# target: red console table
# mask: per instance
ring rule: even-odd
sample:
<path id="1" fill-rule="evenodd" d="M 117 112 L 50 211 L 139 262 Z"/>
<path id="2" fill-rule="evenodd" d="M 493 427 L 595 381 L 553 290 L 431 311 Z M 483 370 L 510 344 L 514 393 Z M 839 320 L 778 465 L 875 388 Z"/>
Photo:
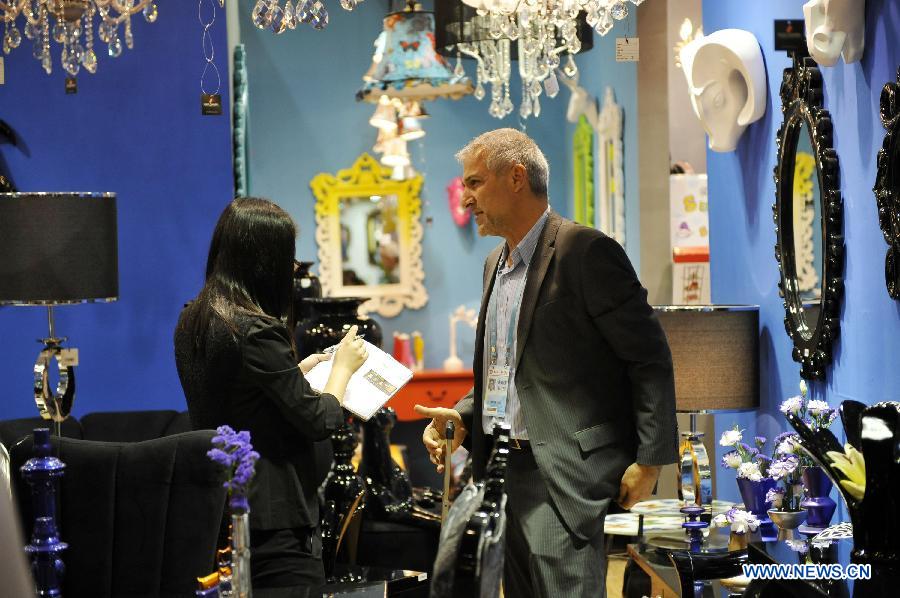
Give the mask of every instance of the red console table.
<path id="1" fill-rule="evenodd" d="M 425 370 L 419 372 L 415 372 L 411 381 L 399 391 L 386 405 L 395 409 L 399 421 L 409 421 L 423 418 L 414 411 L 414 405 L 418 404 L 428 407 L 441 407 L 452 408 L 473 386 L 474 378 L 472 370 L 454 372 L 450 372 L 442 370 Z"/>

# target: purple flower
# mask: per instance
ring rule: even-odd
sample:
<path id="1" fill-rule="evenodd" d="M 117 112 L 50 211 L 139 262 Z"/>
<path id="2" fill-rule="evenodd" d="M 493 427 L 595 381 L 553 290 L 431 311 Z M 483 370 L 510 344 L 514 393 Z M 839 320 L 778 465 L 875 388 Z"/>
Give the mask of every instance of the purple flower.
<path id="1" fill-rule="evenodd" d="M 246 511 L 249 507 L 247 496 L 250 484 L 255 473 L 255 464 L 261 455 L 252 450 L 250 433 L 246 431 L 236 432 L 228 426 L 220 426 L 212 440 L 214 448 L 207 453 L 213 461 L 222 465 L 226 468 L 227 480 L 223 485 L 228 489 L 229 497 L 229 503 L 232 509 Z"/>
<path id="2" fill-rule="evenodd" d="M 755 444 L 757 448 L 761 449 L 765 444 L 767 442 L 767 438 L 763 436 L 756 436 L 754 440 L 755 440 Z"/>

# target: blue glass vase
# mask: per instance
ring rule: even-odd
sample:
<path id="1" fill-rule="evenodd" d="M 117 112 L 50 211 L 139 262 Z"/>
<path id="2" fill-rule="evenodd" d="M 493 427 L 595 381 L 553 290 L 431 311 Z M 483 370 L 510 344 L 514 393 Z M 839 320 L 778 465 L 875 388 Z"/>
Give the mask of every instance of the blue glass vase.
<path id="1" fill-rule="evenodd" d="M 836 509 L 836 502 L 829 495 L 833 486 L 832 482 L 820 467 L 804 467 L 802 473 L 803 484 L 807 495 L 799 505 L 807 511 L 806 526 L 817 528 L 825 528 L 829 526 L 833 515 Z"/>
<path id="2" fill-rule="evenodd" d="M 777 539 L 777 530 L 774 524 L 768 516 L 767 512 L 771 507 L 771 503 L 766 501 L 766 494 L 777 486 L 776 480 L 769 478 L 763 478 L 759 481 L 755 481 L 744 478 L 737 478 L 738 487 L 746 510 L 750 511 L 760 522 L 759 529 L 762 541 L 771 541 Z"/>

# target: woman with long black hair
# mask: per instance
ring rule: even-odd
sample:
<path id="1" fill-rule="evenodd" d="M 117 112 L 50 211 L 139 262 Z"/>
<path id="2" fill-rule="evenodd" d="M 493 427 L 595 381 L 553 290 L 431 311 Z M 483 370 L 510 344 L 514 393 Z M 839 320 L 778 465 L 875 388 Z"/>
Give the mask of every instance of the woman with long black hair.
<path id="1" fill-rule="evenodd" d="M 175 355 L 193 429 L 209 429 L 225 424 L 239 430 L 249 430 L 254 448 L 261 455 L 250 494 L 251 566 L 253 588 L 315 587 L 324 583 L 317 497 L 317 490 L 326 472 L 315 472 L 313 443 L 329 437 L 344 421 L 341 405 L 349 378 L 367 358 L 364 346 L 353 326 L 335 351 L 332 372 L 321 394 L 312 390 L 303 375 L 327 355 L 313 355 L 298 364 L 291 331 L 292 279 L 297 231 L 294 222 L 284 210 L 265 199 L 239 198 L 230 203 L 220 217 L 214 231 L 207 262 L 205 283 L 197 298 L 184 308 L 175 331 Z"/>

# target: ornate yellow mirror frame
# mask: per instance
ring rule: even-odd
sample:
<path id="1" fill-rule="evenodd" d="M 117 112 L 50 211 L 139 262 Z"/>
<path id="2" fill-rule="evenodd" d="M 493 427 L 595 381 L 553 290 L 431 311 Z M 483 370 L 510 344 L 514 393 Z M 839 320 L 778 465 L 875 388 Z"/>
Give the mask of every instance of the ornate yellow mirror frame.
<path id="1" fill-rule="evenodd" d="M 423 308 L 428 298 L 424 283 L 420 192 L 423 181 L 421 175 L 401 181 L 391 179 L 392 168 L 385 167 L 367 153 L 363 153 L 351 168 L 339 171 L 336 175 L 321 172 L 312 179 L 310 186 L 316 198 L 316 238 L 323 295 L 333 297 L 353 296 L 370 298 L 359 309 L 363 312 L 374 312 L 386 317 L 396 316 L 405 308 Z M 362 251 L 368 259 L 359 259 Z"/>
<path id="2" fill-rule="evenodd" d="M 573 169 L 574 191 L 574 221 L 590 227 L 595 227 L 594 202 L 594 160 L 593 156 L 594 130 L 585 116 L 581 115 L 576 126 L 573 138 Z"/>

